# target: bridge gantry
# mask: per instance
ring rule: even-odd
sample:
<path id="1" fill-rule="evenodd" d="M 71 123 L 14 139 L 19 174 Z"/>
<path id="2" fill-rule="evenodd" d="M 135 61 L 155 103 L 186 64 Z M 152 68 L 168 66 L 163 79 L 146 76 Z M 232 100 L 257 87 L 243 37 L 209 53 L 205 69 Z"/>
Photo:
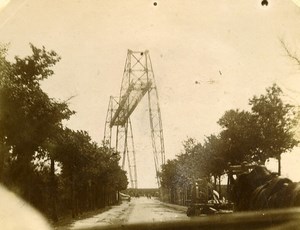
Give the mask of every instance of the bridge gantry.
<path id="1" fill-rule="evenodd" d="M 122 169 L 126 170 L 125 166 L 127 163 L 127 169 L 129 176 L 130 183 L 132 188 L 137 188 L 137 176 L 136 161 L 132 128 L 130 116 L 145 95 L 147 94 L 148 100 L 148 106 L 151 134 L 153 154 L 158 188 L 160 184 L 159 174 L 161 167 L 165 162 L 165 153 L 162 122 L 158 94 L 153 71 L 150 56 L 148 50 L 141 52 L 128 50 L 123 75 L 119 97 L 110 97 L 105 124 L 104 141 L 109 143 L 110 147 L 115 147 L 115 149 L 121 153 L 121 161 Z M 112 143 L 112 138 L 115 134 L 115 144 Z"/>

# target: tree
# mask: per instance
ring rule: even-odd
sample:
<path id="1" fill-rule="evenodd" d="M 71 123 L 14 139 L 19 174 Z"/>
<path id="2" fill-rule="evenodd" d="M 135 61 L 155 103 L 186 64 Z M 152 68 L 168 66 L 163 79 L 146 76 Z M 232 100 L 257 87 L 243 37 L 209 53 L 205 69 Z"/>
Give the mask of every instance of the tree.
<path id="1" fill-rule="evenodd" d="M 73 217 L 76 217 L 80 212 L 95 208 L 103 207 L 107 205 L 110 205 L 116 202 L 116 193 L 127 188 L 128 183 L 125 171 L 122 170 L 119 165 L 120 156 L 115 150 L 105 146 L 99 147 L 96 143 L 92 142 L 90 137 L 86 131 L 74 131 L 68 128 L 64 128 L 57 137 L 54 157 L 56 161 L 60 162 L 61 166 L 61 176 L 67 189 L 61 193 L 66 193 L 67 200 L 65 202 L 70 204 L 69 208 L 71 211 Z"/>
<path id="2" fill-rule="evenodd" d="M 40 82 L 54 74 L 52 68 L 61 58 L 53 51 L 47 52 L 44 47 L 40 49 L 30 44 L 33 54 L 23 58 L 15 57 L 15 62 L 9 62 L 6 58 L 6 46 L 0 46 L 0 165 L 0 180 L 53 220 L 57 221 L 59 216 L 69 215 L 70 210 L 74 217 L 81 212 L 117 203 L 116 193 L 127 188 L 128 183 L 125 171 L 120 168 L 119 164 L 120 156 L 115 150 L 104 145 L 100 147 L 94 142 L 86 131 L 75 131 L 62 126 L 62 120 L 67 119 L 75 112 L 69 109 L 66 101 L 62 102 L 49 97 L 40 87 Z"/>
<path id="3" fill-rule="evenodd" d="M 278 40 L 280 41 L 281 45 L 290 59 L 295 62 L 298 66 L 299 68 L 300 66 L 300 60 L 296 53 L 297 52 L 294 52 L 290 51 L 290 50 L 283 39 Z"/>
<path id="4" fill-rule="evenodd" d="M 281 99 L 282 91 L 276 84 L 266 89 L 266 95 L 255 96 L 248 101 L 251 106 L 251 112 L 235 110 L 226 111 L 224 115 L 219 119 L 218 123 L 223 129 L 220 134 L 220 136 L 224 144 L 224 152 L 226 160 L 234 164 L 239 164 L 244 161 L 252 162 L 252 161 L 264 164 L 267 159 L 272 158 L 278 159 L 278 166 L 279 174 L 281 169 L 280 164 L 280 159 L 281 153 L 288 151 L 298 144 L 298 143 L 294 137 L 294 130 L 296 123 L 297 112 L 294 106 L 289 104 L 285 104 Z"/>
<path id="5" fill-rule="evenodd" d="M 178 162 L 183 176 L 184 174 L 186 178 L 190 180 L 192 178 L 200 178 L 204 177 L 208 175 L 207 169 L 206 158 L 205 160 L 206 155 L 205 151 L 202 145 L 196 140 L 192 138 L 188 138 L 187 140 L 183 142 L 184 152 L 181 154 L 177 156 Z"/>
<path id="6" fill-rule="evenodd" d="M 221 177 L 224 173 L 226 168 L 227 168 L 228 164 L 225 158 L 224 151 L 224 144 L 222 139 L 218 136 L 214 135 L 207 136 L 204 145 L 204 150 L 206 157 L 205 162 L 207 166 L 207 170 L 208 174 L 214 178 L 214 184 L 216 188 L 216 183 L 218 177 L 219 180 L 219 194 L 221 191 L 220 185 L 221 181 Z"/>
<path id="7" fill-rule="evenodd" d="M 175 195 L 178 182 L 178 179 L 180 176 L 178 172 L 178 162 L 175 158 L 174 160 L 167 160 L 167 163 L 163 165 L 162 164 L 162 169 L 160 173 L 161 182 L 161 186 L 169 191 L 169 198 L 171 203 L 174 203 L 175 201 Z"/>
<path id="8" fill-rule="evenodd" d="M 53 51 L 47 52 L 44 46 L 41 50 L 30 44 L 32 54 L 23 58 L 15 57 L 15 62 L 10 62 L 6 60 L 5 52 L 1 54 L 0 85 L 0 137 L 1 145 L 5 145 L 9 150 L 9 180 L 6 180 L 7 185 L 14 187 L 26 200 L 31 201 L 34 197 L 33 184 L 36 171 L 33 161 L 39 158 L 43 158 L 49 153 L 46 142 L 54 136 L 58 127 L 61 126 L 61 121 L 70 117 L 74 113 L 68 109 L 67 102 L 60 102 L 49 97 L 40 87 L 40 82 L 54 74 L 52 68 L 61 58 Z"/>
<path id="9" fill-rule="evenodd" d="M 222 141 L 224 158 L 228 162 L 235 164 L 239 164 L 245 161 L 257 161 L 256 150 L 257 152 L 257 137 L 256 132 L 257 132 L 255 119 L 250 112 L 237 110 L 230 110 L 225 112 L 223 116 L 219 119 L 218 123 L 223 129 L 220 134 L 220 137 Z"/>
<path id="10" fill-rule="evenodd" d="M 6 178 L 5 174 L 7 173 L 9 156 L 9 152 L 10 148 L 6 143 L 5 137 L 1 135 L 0 140 L 0 181 L 4 182 L 5 178 Z M 7 50 L 7 46 L 5 45 L 0 44 L 0 86 L 1 88 L 3 84 L 3 80 L 7 72 L 8 67 L 8 63 L 5 58 Z M 1 129 L 0 132 L 1 134 Z"/>
<path id="11" fill-rule="evenodd" d="M 294 137 L 294 128 L 297 123 L 297 112 L 294 105 L 286 104 L 281 100 L 282 91 L 276 84 L 272 84 L 274 85 L 266 89 L 266 95 L 255 96 L 248 102 L 252 107 L 252 113 L 254 118 L 256 122 L 257 136 L 258 147 L 261 153 L 260 157 L 264 160 L 270 158 L 276 158 L 278 161 L 278 173 L 281 174 L 281 154 L 285 152 L 289 151 L 299 143 Z"/>
<path id="12" fill-rule="evenodd" d="M 81 131 L 74 131 L 68 128 L 64 128 L 59 134 L 56 139 L 56 143 L 54 159 L 60 162 L 62 166 L 62 175 L 64 178 L 69 192 L 68 196 L 70 201 L 71 207 L 72 216 L 74 217 L 78 215 L 79 211 L 78 202 L 80 197 L 79 189 L 82 185 L 82 183 L 86 183 L 88 180 L 86 170 L 88 167 L 90 162 L 93 160 L 90 154 L 91 149 L 90 142 L 90 138 L 87 132 Z"/>

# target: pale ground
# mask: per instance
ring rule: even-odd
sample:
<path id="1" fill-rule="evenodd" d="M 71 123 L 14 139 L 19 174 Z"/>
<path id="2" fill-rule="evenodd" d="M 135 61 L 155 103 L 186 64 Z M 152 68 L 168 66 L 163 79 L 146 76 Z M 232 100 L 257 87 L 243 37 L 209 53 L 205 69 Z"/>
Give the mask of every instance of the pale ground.
<path id="1" fill-rule="evenodd" d="M 118 206 L 114 206 L 109 210 L 105 212 L 86 219 L 80 220 L 75 222 L 71 225 L 71 229 L 76 229 L 90 227 L 102 226 L 114 224 L 132 223 L 149 222 L 160 222 L 174 220 L 186 220 L 190 218 L 186 216 L 184 208 L 175 208 L 169 205 L 167 206 L 163 203 L 156 199 L 149 199 L 145 197 L 138 198 L 132 198 L 130 202 L 124 202 Z"/>

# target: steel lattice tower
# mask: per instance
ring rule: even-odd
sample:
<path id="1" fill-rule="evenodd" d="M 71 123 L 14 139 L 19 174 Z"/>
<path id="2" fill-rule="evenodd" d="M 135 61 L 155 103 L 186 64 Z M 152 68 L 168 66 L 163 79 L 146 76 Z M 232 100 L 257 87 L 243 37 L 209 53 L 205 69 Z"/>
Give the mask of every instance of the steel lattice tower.
<path id="1" fill-rule="evenodd" d="M 161 167 L 161 165 L 165 163 L 165 154 L 163 132 L 158 94 L 153 71 L 149 53 L 149 51 L 140 52 L 128 50 L 119 97 L 110 97 L 108 109 L 106 118 L 104 136 L 104 141 L 109 143 L 110 147 L 114 147 L 121 153 L 122 159 L 122 169 L 125 169 L 126 160 L 127 158 L 127 163 L 130 182 L 132 188 L 137 188 L 137 176 L 135 156 L 134 143 L 130 116 L 141 100 L 147 94 L 152 143 L 157 182 L 158 186 L 160 186 L 159 174 Z M 116 130 L 115 135 L 115 146 L 112 142 L 113 131 Z"/>

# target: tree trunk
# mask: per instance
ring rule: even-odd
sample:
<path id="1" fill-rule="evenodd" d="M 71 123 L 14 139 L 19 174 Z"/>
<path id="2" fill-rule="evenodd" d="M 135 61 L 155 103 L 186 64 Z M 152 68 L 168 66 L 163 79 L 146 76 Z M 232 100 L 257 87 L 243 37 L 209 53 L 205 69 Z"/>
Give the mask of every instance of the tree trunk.
<path id="1" fill-rule="evenodd" d="M 0 143 L 0 182 L 4 183 L 5 179 L 9 179 L 10 178 L 5 178 L 6 174 L 5 176 L 6 167 L 7 169 L 6 164 L 7 163 L 9 156 L 9 148 L 4 145 L 5 144 Z"/>
<path id="2" fill-rule="evenodd" d="M 280 177 L 281 173 L 281 154 L 279 154 L 278 158 L 277 156 L 278 166 L 278 174 Z"/>
<path id="3" fill-rule="evenodd" d="M 222 193 L 221 188 L 221 177 L 220 175 L 219 175 L 218 179 L 219 177 L 218 182 L 218 187 L 220 198 Z"/>
<path id="4" fill-rule="evenodd" d="M 116 203 L 117 204 L 119 204 L 119 200 L 120 202 L 119 197 L 119 190 L 117 190 L 115 195 Z"/>
<path id="5" fill-rule="evenodd" d="M 50 175 L 50 189 L 51 195 L 50 193 L 51 210 L 51 217 L 52 221 L 57 222 L 58 220 L 56 206 L 57 193 L 56 192 L 55 174 L 55 163 L 53 159 L 51 158 Z"/>
<path id="6" fill-rule="evenodd" d="M 214 179 L 213 185 L 214 183 L 213 189 L 216 190 L 217 180 L 217 176 L 214 175 L 213 177 Z"/>
<path id="7" fill-rule="evenodd" d="M 75 187 L 75 181 L 74 174 L 72 171 L 71 176 L 71 204 L 72 218 L 75 218 L 77 216 L 76 205 Z"/>
<path id="8" fill-rule="evenodd" d="M 22 197 L 28 202 L 32 204 L 32 195 L 33 197 L 32 190 L 32 185 L 31 187 L 32 181 L 32 174 L 33 176 L 31 165 L 33 164 L 31 163 L 33 152 L 30 148 L 28 149 L 25 148 L 23 149 L 19 146 L 15 148 L 15 153 L 17 154 L 16 169 L 17 169 L 14 173 L 14 181 L 18 186 L 21 191 Z"/>
<path id="9" fill-rule="evenodd" d="M 100 190 L 100 202 L 99 203 L 101 208 L 104 208 L 105 206 L 105 189 L 103 184 L 100 188 L 101 192 Z"/>

